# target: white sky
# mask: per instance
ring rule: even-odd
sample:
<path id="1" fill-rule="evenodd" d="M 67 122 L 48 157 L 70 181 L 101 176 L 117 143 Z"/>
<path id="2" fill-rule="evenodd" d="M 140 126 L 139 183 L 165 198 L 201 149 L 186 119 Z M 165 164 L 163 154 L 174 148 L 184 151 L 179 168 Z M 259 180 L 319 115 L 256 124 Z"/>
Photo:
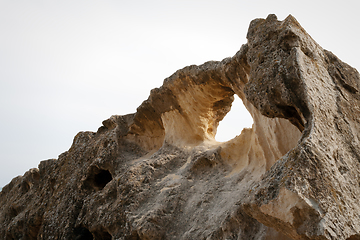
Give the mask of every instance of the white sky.
<path id="1" fill-rule="evenodd" d="M 137 107 L 147 98 L 151 89 L 162 85 L 163 80 L 177 70 L 191 64 L 200 64 L 209 60 L 219 60 L 234 55 L 246 41 L 246 36 L 249 23 L 256 18 L 266 18 L 269 13 L 275 13 L 281 21 L 289 14 L 293 15 L 316 41 L 323 47 L 333 52 L 344 61 L 359 69 L 360 64 L 357 58 L 360 54 L 358 46 L 360 35 L 358 26 L 360 22 L 359 5 L 358 1 L 276 1 L 192 0 L 142 1 L 104 0 L 100 1 L 88 0 L 42 0 L 0 0 L 0 167 L 0 187 L 6 185 L 15 176 L 24 174 L 28 169 L 36 167 L 41 160 L 55 158 L 70 147 L 74 136 L 80 131 L 96 131 L 102 121 L 116 114 L 122 115 L 135 112 Z M 220 125 L 218 140 L 228 140 L 240 133 L 242 128 L 251 126 L 251 121 L 238 100 L 226 118 L 233 117 L 226 123 Z"/>

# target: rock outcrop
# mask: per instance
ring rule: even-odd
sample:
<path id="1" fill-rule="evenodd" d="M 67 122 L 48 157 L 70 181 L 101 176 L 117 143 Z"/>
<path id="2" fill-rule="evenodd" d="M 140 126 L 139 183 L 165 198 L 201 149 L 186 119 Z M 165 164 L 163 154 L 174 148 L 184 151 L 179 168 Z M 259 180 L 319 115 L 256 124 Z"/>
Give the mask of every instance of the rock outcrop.
<path id="1" fill-rule="evenodd" d="M 121 239 L 125 240 L 174 239 L 350 239 L 360 239 L 360 115 L 360 76 L 357 71 L 317 44 L 291 15 L 283 21 L 278 21 L 275 15 L 270 15 L 265 19 L 256 19 L 251 22 L 247 36 L 248 42 L 231 58 L 183 68 L 165 80 L 163 86 L 152 90 L 148 99 L 141 104 L 136 113 L 123 116 L 113 116 L 104 122 L 97 132 L 81 132 L 75 136 L 72 147 L 56 159 L 42 161 L 39 166 L 12 180 L 0 193 L 0 235 L 4 239 Z M 235 94 L 240 97 L 255 121 L 253 126 L 228 142 L 220 143 L 214 140 L 218 124 L 230 109 Z"/>

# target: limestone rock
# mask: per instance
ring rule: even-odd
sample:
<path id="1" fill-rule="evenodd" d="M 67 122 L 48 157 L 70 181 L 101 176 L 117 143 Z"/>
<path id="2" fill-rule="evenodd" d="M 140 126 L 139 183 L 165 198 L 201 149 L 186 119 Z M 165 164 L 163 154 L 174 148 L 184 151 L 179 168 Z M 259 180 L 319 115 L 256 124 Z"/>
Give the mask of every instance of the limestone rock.
<path id="1" fill-rule="evenodd" d="M 113 116 L 104 122 L 97 132 L 81 132 L 75 136 L 72 147 L 56 159 L 42 161 L 39 166 L 12 180 L 0 193 L 0 235 L 4 239 L 121 239 L 125 240 L 176 239 L 360 239 L 360 139 L 360 94 L 360 76 L 356 70 L 340 60 L 332 53 L 321 48 L 291 15 L 283 21 L 278 21 L 275 15 L 270 15 L 265 19 L 256 19 L 251 22 L 247 36 L 248 42 L 232 57 L 219 62 L 211 61 L 199 66 L 189 66 L 179 70 L 165 80 L 163 86 L 152 90 L 148 99 L 141 104 L 136 113 L 123 116 Z M 227 142 L 219 143 L 214 140 L 218 124 L 230 109 L 235 94 L 240 97 L 254 120 L 253 128 L 242 130 L 240 135 Z"/>

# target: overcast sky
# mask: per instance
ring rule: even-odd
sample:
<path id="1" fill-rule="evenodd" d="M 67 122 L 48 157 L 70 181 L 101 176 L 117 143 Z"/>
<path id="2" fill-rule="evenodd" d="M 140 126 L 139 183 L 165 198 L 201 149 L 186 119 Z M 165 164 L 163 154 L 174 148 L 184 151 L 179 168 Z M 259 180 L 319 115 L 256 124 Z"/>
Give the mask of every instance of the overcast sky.
<path id="1" fill-rule="evenodd" d="M 289 1 L 234 1 L 230 0 L 206 1 L 190 0 L 142 1 L 104 0 L 100 1 L 58 0 L 0 0 L 0 134 L 0 188 L 10 182 L 13 177 L 24 174 L 30 168 L 37 167 L 40 161 L 57 157 L 71 146 L 73 138 L 78 131 L 96 131 L 102 121 L 116 114 L 122 115 L 135 112 L 137 107 L 147 98 L 151 89 L 162 85 L 163 80 L 177 70 L 191 64 L 201 64 L 209 60 L 221 60 L 234 55 L 246 41 L 246 34 L 250 21 L 256 18 L 265 18 L 270 13 L 275 13 L 281 21 L 289 14 L 293 15 L 314 39 L 323 47 L 333 52 L 344 61 L 356 68 L 360 67 L 359 59 L 360 51 L 358 45 L 360 37 L 359 28 L 360 18 L 358 1 Z M 228 140 L 240 133 L 242 128 L 251 126 L 252 120 L 242 106 L 241 101 L 237 101 L 226 118 L 220 125 L 217 140 L 223 141 Z"/>

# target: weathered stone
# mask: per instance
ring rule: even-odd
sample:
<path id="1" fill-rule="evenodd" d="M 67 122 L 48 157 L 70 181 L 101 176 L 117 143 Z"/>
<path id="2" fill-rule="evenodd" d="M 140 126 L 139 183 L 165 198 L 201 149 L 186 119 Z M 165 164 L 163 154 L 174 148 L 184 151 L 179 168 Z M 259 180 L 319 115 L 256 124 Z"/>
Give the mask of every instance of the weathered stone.
<path id="1" fill-rule="evenodd" d="M 360 239 L 360 204 L 357 199 L 360 194 L 360 151 L 359 145 L 360 77 L 357 71 L 341 61 L 332 53 L 321 48 L 306 32 L 291 15 L 283 21 L 278 21 L 275 15 L 269 15 L 267 19 L 256 19 L 251 22 L 247 36 L 248 42 L 232 57 L 219 62 L 211 61 L 199 66 L 185 67 L 166 79 L 160 88 L 152 90 L 148 99 L 138 108 L 136 113 L 123 116 L 113 116 L 104 122 L 97 132 L 81 132 L 75 137 L 71 148 L 56 159 L 42 161 L 37 169 L 31 169 L 22 176 L 13 179 L 0 193 L 0 235 L 5 239 L 226 239 Z M 242 130 L 240 135 L 227 142 L 219 143 L 214 140 L 218 124 L 230 109 L 235 94 L 240 97 L 254 120 L 253 128 Z"/>

